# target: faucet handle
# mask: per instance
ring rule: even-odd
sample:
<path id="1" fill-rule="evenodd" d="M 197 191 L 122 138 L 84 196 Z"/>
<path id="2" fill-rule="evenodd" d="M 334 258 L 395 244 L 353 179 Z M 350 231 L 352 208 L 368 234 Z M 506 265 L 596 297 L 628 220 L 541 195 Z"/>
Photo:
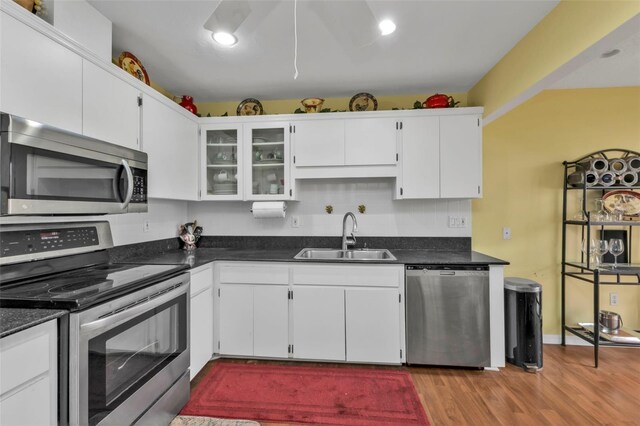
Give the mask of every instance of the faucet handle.
<path id="1" fill-rule="evenodd" d="M 346 238 L 346 243 L 347 249 L 351 247 L 351 248 L 355 247 L 356 243 L 356 237 L 355 237 L 352 232 L 351 235 L 347 237 Z"/>

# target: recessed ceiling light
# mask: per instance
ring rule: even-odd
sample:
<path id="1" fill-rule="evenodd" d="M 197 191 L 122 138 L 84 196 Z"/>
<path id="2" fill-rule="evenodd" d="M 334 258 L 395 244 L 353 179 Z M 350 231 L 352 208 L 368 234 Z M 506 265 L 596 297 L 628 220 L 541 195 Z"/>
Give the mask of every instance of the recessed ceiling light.
<path id="1" fill-rule="evenodd" d="M 381 35 L 385 36 L 391 34 L 396 30 L 396 26 L 394 22 L 388 19 L 386 19 L 380 22 L 379 23 L 379 27 L 381 34 Z"/>
<path id="2" fill-rule="evenodd" d="M 230 47 L 236 44 L 238 40 L 237 39 L 234 35 L 229 33 L 220 31 L 221 32 L 216 32 L 212 34 L 212 38 L 218 43 L 223 46 Z"/>
<path id="3" fill-rule="evenodd" d="M 609 58 L 614 56 L 620 53 L 622 51 L 619 49 L 615 49 L 602 53 L 601 56 L 603 58 Z"/>

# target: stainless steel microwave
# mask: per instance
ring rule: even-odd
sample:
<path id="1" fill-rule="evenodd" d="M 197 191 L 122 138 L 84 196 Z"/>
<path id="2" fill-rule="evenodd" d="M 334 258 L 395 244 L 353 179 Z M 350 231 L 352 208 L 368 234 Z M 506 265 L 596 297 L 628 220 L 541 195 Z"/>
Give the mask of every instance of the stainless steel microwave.
<path id="1" fill-rule="evenodd" d="M 0 113 L 0 167 L 1 215 L 81 215 L 147 212 L 147 154 L 142 152 L 62 130 L 13 115 Z"/>

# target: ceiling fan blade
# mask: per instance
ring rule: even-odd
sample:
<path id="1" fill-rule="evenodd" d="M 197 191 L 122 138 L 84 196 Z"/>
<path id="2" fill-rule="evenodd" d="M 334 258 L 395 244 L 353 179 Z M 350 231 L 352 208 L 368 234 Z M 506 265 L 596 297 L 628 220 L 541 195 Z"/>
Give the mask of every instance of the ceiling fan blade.
<path id="1" fill-rule="evenodd" d="M 327 29 L 340 44 L 347 50 L 369 46 L 375 42 L 379 35 L 377 28 L 377 22 L 366 1 L 358 0 L 350 1 L 313 1 L 305 3 L 319 18 Z"/>
<path id="2" fill-rule="evenodd" d="M 252 10 L 248 0 L 242 0 L 226 1 L 222 0 L 220 2 L 204 25 L 204 28 L 213 32 L 224 31 L 233 34 L 247 18 L 251 13 Z"/>
<path id="3" fill-rule="evenodd" d="M 213 32 L 224 31 L 237 35 L 241 34 L 245 36 L 252 34 L 260 25 L 260 24 L 272 11 L 281 1 L 279 0 L 263 0 L 259 1 L 239 0 L 221 0 L 217 6 L 203 26 L 206 29 Z"/>

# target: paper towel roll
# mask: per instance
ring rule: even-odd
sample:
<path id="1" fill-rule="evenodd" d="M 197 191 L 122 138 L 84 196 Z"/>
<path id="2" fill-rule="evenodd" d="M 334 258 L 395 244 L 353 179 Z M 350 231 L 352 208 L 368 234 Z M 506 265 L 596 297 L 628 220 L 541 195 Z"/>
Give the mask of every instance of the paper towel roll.
<path id="1" fill-rule="evenodd" d="M 282 201 L 276 202 L 253 202 L 251 210 L 253 214 L 254 218 L 284 218 L 286 214 L 286 203 Z"/>

